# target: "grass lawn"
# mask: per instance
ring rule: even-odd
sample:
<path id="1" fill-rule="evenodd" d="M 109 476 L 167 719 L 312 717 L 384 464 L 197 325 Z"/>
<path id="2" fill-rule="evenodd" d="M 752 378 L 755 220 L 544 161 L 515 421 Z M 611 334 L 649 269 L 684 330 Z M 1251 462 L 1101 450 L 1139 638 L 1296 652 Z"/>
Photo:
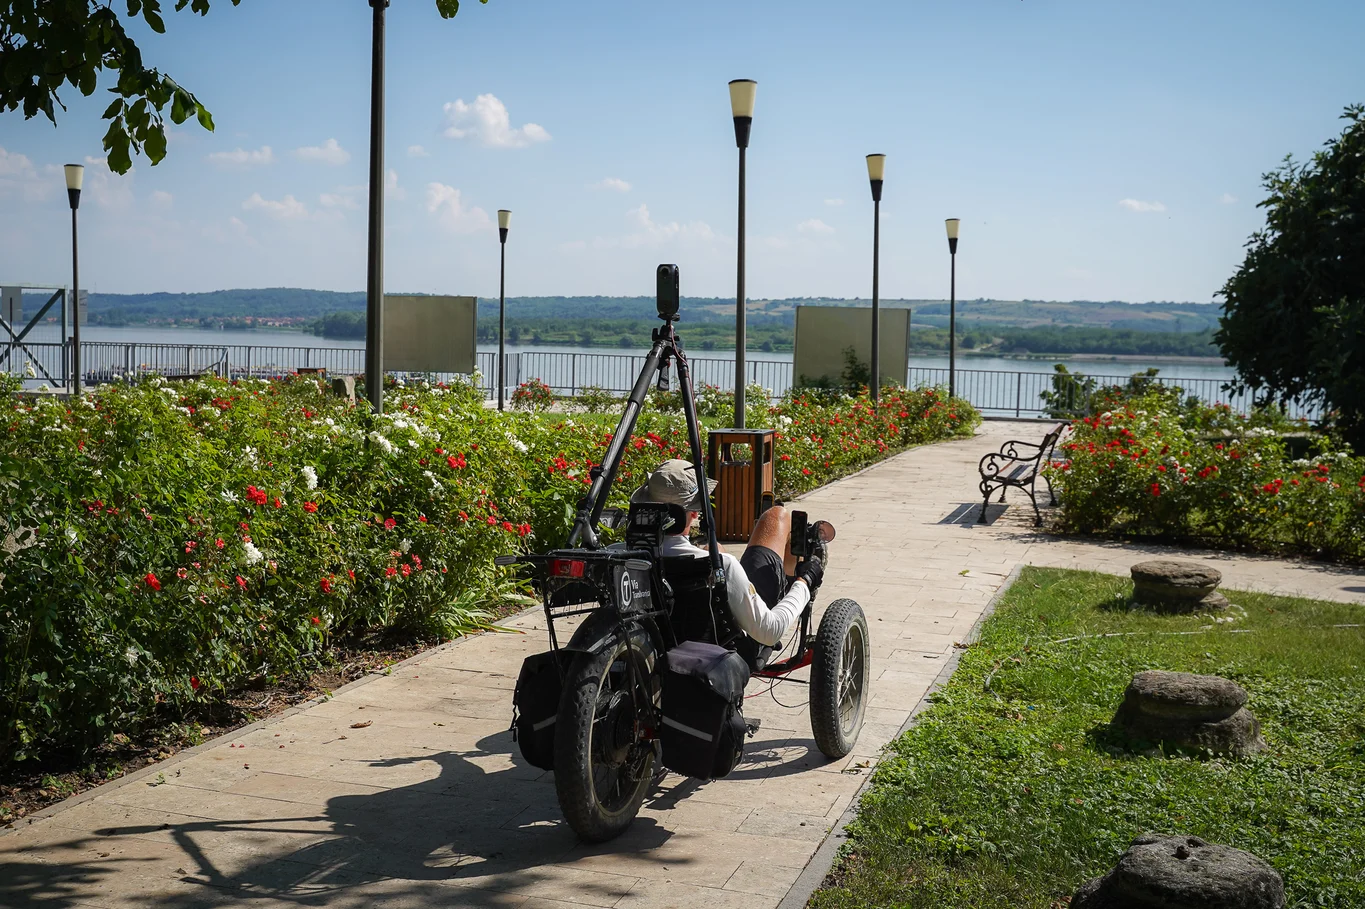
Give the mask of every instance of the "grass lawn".
<path id="1" fill-rule="evenodd" d="M 1365 606 L 1233 592 L 1235 622 L 1215 624 L 1199 616 L 1163 616 L 1124 608 L 1132 586 L 1127 580 L 1093 573 L 1027 569 L 1002 601 L 930 710 L 892 746 L 877 772 L 831 882 L 812 899 L 812 907 L 994 907 L 1060 909 L 1082 881 L 1107 872 L 1134 837 L 1147 831 L 1185 833 L 1250 851 L 1271 863 L 1284 876 L 1290 907 L 1365 907 L 1365 628 L 1335 626 L 1365 623 Z M 1178 755 L 1146 757 L 1125 753 L 1106 728 L 1134 672 L 1165 669 L 1227 676 L 1246 688 L 1270 748 L 1255 758 L 1210 760 Z"/>

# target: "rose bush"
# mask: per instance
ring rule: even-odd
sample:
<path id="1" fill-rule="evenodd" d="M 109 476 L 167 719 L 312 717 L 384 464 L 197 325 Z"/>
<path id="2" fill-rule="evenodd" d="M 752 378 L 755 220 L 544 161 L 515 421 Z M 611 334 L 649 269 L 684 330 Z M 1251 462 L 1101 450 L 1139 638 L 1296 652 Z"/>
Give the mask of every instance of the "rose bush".
<path id="1" fill-rule="evenodd" d="M 499 412 L 485 407 L 481 391 L 469 384 L 407 385 L 388 392 L 388 412 L 376 418 L 326 391 L 309 377 L 281 381 L 209 379 L 173 384 L 155 377 L 136 385 L 105 386 L 72 400 L 22 397 L 11 382 L 0 388 L 0 711 L 4 759 L 25 759 L 62 749 L 78 752 L 146 723 L 174 719 L 254 679 L 273 680 L 316 666 L 330 644 L 386 630 L 446 638 L 478 627 L 488 616 L 480 611 L 515 592 L 511 578 L 492 558 L 527 546 L 559 544 L 616 428 L 614 415 Z M 865 398 L 789 398 L 757 411 L 777 429 L 777 494 L 789 497 L 917 443 L 969 432 L 980 418 L 962 402 L 947 402 L 936 390 L 893 390 L 874 409 Z M 646 410 L 629 445 L 617 481 L 619 505 L 661 459 L 689 456 L 682 415 Z"/>
<path id="2" fill-rule="evenodd" d="M 1365 559 L 1365 460 L 1323 436 L 1311 457 L 1294 459 L 1285 454 L 1285 433 L 1302 427 L 1269 410 L 1244 418 L 1224 406 L 1179 400 L 1178 394 L 1151 390 L 1135 395 L 1109 394 L 1099 415 L 1074 421 L 1071 436 L 1057 450 L 1058 462 L 1048 469 L 1062 505 L 1061 527 L 1082 532 L 1108 531 L 1199 540 L 1227 546 L 1298 552 L 1348 560 Z"/>

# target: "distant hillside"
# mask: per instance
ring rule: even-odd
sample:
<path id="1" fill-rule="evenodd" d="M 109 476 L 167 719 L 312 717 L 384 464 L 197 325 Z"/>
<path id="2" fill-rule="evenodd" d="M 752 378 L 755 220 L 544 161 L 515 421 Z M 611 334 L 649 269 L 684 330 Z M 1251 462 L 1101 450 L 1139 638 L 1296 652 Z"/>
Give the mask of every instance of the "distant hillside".
<path id="1" fill-rule="evenodd" d="M 287 288 L 263 288 L 188 294 L 90 294 L 91 322 L 107 324 L 188 320 L 214 322 L 253 319 L 312 321 L 331 313 L 364 311 L 365 295 L 361 292 L 335 292 Z M 1012 301 L 977 299 L 957 301 L 959 329 L 975 324 L 1002 327 L 1039 328 L 1073 326 L 1154 332 L 1201 332 L 1216 327 L 1221 307 L 1212 303 L 1051 301 Z M 508 315 L 528 320 L 623 320 L 653 319 L 654 299 L 645 297 L 562 296 L 508 298 Z M 845 306 L 868 305 L 868 299 L 790 298 L 778 300 L 755 299 L 748 302 L 749 324 L 756 326 L 792 325 L 797 304 Z M 733 299 L 684 297 L 681 307 L 687 322 L 722 323 L 733 320 Z M 916 326 L 947 326 L 948 301 L 891 299 L 881 301 L 888 308 L 912 307 Z M 497 299 L 479 299 L 479 316 L 485 318 L 496 316 Z"/>

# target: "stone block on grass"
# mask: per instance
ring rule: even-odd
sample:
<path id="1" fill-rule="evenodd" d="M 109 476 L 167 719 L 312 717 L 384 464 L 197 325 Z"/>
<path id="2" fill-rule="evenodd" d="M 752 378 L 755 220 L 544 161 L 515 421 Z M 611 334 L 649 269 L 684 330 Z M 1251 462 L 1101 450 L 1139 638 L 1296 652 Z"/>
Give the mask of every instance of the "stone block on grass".
<path id="1" fill-rule="evenodd" d="M 1284 909 L 1286 901 L 1282 878 L 1270 865 L 1249 852 L 1207 842 L 1194 836 L 1164 836 L 1148 834 L 1137 838 L 1109 874 L 1083 883 L 1071 901 L 1071 909 Z"/>

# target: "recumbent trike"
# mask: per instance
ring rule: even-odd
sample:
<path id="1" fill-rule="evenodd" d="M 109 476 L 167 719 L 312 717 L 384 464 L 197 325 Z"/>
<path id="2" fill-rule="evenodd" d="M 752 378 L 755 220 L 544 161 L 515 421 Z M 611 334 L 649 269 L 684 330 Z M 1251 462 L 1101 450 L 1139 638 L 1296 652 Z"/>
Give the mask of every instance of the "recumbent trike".
<path id="1" fill-rule="evenodd" d="M 654 331 L 651 350 L 634 385 L 602 464 L 592 469 L 590 488 L 580 503 L 566 547 L 539 554 L 499 557 L 500 565 L 518 564 L 543 598 L 551 649 L 524 660 L 515 691 L 513 729 L 524 758 L 534 766 L 554 771 L 558 801 L 570 825 L 586 841 L 605 841 L 622 833 L 637 815 L 654 777 L 656 764 L 686 776 L 710 780 L 727 775 L 742 759 L 744 739 L 757 725 L 746 723 L 742 711 L 745 687 L 752 676 L 795 681 L 790 674 L 809 666 L 810 715 L 816 746 L 832 759 L 850 752 L 862 726 L 870 680 L 868 625 L 860 605 L 850 599 L 837 599 L 827 608 L 816 633 L 811 631 L 814 594 L 799 618 L 794 655 L 772 662 L 773 652 L 740 632 L 731 617 L 711 501 L 703 495 L 707 557 L 660 557 L 665 534 L 684 526 L 686 516 L 680 506 L 634 502 L 628 512 L 605 507 L 624 452 L 651 384 L 667 390 L 671 365 L 676 364 L 693 464 L 700 488 L 706 489 L 699 427 L 687 359 L 673 325 L 678 318 L 678 271 L 675 265 L 658 267 L 658 313 L 664 324 Z M 828 522 L 808 523 L 804 512 L 792 513 L 791 551 L 800 560 L 834 537 Z M 605 547 L 597 536 L 598 528 L 624 529 L 624 546 Z M 568 642 L 560 641 L 555 622 L 582 616 Z"/>

